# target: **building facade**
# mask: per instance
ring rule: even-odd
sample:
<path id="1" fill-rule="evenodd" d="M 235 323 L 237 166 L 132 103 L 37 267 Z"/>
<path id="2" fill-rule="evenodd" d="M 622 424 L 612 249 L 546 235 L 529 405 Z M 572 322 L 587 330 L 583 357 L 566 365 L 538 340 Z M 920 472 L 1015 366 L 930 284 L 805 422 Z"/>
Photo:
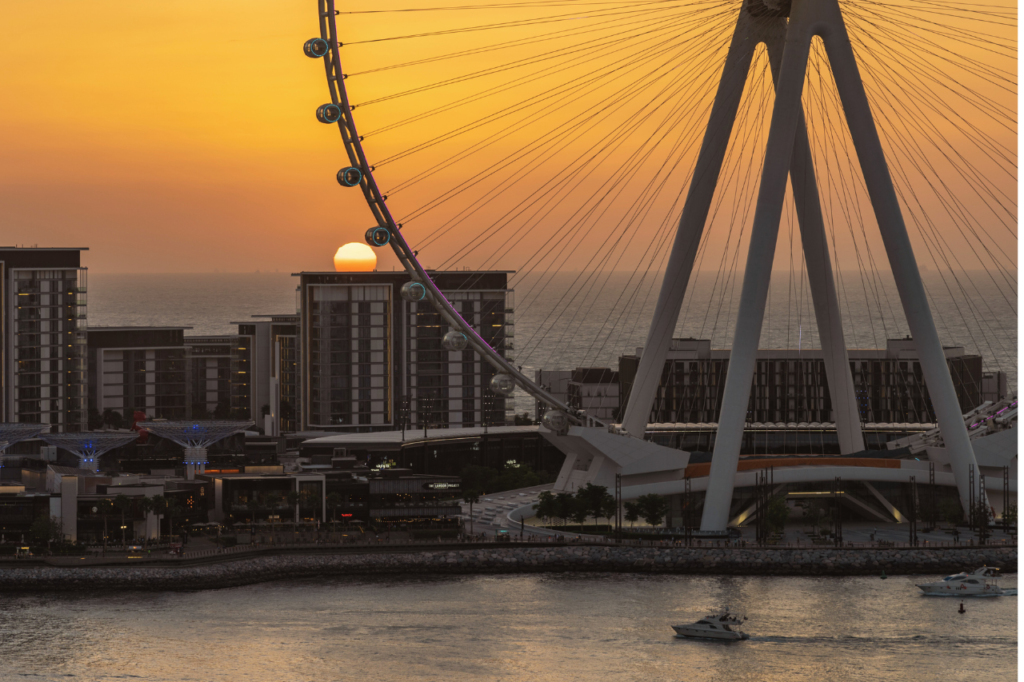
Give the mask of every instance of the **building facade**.
<path id="1" fill-rule="evenodd" d="M 184 327 L 94 327 L 88 331 L 88 376 L 90 421 L 110 410 L 123 414 L 126 422 L 130 423 L 134 412 L 144 413 L 146 417 L 174 420 L 190 417 Z"/>
<path id="2" fill-rule="evenodd" d="M 252 321 L 232 323 L 238 325 L 238 339 L 235 377 L 241 382 L 244 369 L 245 389 L 236 391 L 235 402 L 237 410 L 246 410 L 245 418 L 252 419 L 257 427 L 272 435 L 297 431 L 300 404 L 299 383 L 299 332 L 300 316 L 296 314 L 256 315 Z"/>
<path id="3" fill-rule="evenodd" d="M 400 295 L 401 286 L 411 280 L 405 272 L 375 272 L 371 273 L 300 273 L 299 300 L 300 309 L 299 344 L 300 368 L 298 407 L 301 430 L 370 431 L 432 427 L 443 428 L 506 423 L 506 400 L 487 388 L 496 371 L 469 349 L 449 352 L 441 343 L 449 327 L 429 303 L 406 301 Z M 508 272 L 432 272 L 435 281 L 462 317 L 474 326 L 480 336 L 506 358 L 514 359 L 514 327 L 511 290 L 507 288 Z"/>
<path id="4" fill-rule="evenodd" d="M 22 248 L 0 247 L 0 407 L 1 421 L 49 424 L 52 432 L 73 432 L 86 430 L 88 414 L 86 366 L 87 345 L 86 304 L 87 271 L 80 263 L 81 248 Z"/>
<path id="5" fill-rule="evenodd" d="M 620 410 L 620 392 L 619 373 L 605 368 L 577 368 L 572 373 L 567 385 L 568 393 L 568 405 L 585 411 L 587 415 L 609 423 L 617 422 L 621 419 Z"/>
<path id="6" fill-rule="evenodd" d="M 912 339 L 888 340 L 886 349 L 850 349 L 849 358 L 855 393 L 862 423 L 935 423 L 935 416 Z M 835 422 L 821 349 L 801 350 L 759 350 L 748 406 L 747 422 L 768 423 L 817 423 Z M 649 423 L 717 423 L 729 358 L 729 350 L 712 350 L 708 340 L 673 339 L 649 419 Z M 983 387 L 991 388 L 984 398 L 1006 388 L 1005 374 L 984 380 L 981 356 L 967 354 L 963 347 L 946 347 L 945 353 L 962 411 L 967 412 L 983 402 Z M 624 411 L 643 349 L 638 349 L 636 354 L 620 357 L 619 372 Z"/>
<path id="7" fill-rule="evenodd" d="M 190 411 L 190 418 L 199 419 L 228 419 L 232 417 L 232 404 L 233 386 L 236 381 L 233 369 L 240 339 L 235 335 L 184 336 L 184 344 L 186 352 L 186 370 Z"/>

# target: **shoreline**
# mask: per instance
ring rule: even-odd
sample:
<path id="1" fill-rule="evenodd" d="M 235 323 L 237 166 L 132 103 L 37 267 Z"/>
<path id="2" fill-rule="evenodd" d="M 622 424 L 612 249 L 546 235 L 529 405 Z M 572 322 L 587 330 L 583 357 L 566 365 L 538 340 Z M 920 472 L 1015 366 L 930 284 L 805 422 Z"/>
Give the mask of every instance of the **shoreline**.
<path id="1" fill-rule="evenodd" d="M 1017 546 L 974 546 L 936 549 L 920 548 L 665 548 L 575 544 L 489 547 L 481 548 L 452 546 L 434 549 L 391 547 L 375 551 L 310 551 L 306 549 L 270 549 L 258 556 L 215 555 L 198 560 L 93 565 L 54 565 L 37 562 L 0 566 L 0 594 L 31 592 L 79 592 L 112 589 L 154 591 L 188 591 L 224 588 L 298 578 L 381 575 L 455 575 L 513 573 L 629 573 L 699 575 L 849 576 L 866 575 L 949 574 L 988 565 L 1013 574 L 1017 571 Z"/>

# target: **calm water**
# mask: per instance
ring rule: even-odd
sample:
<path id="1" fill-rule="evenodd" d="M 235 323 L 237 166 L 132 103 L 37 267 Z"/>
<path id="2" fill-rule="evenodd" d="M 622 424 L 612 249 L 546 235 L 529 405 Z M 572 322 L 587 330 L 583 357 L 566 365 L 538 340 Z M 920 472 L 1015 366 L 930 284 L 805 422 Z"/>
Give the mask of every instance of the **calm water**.
<path id="1" fill-rule="evenodd" d="M 39 596 L 0 597 L 0 679 L 154 680 L 359 681 L 439 680 L 565 681 L 730 680 L 757 682 L 919 680 L 1016 680 L 1016 597 L 967 601 L 967 614 L 957 615 L 957 600 L 919 597 L 912 577 L 858 578 L 653 577 L 612 575 L 538 576 L 341 580 L 277 583 L 198 593 L 109 594 L 75 597 Z M 675 639 L 670 627 L 726 605 L 749 618 L 749 642 L 725 643 Z M 1016 575 L 1002 581 L 1015 588 Z"/>

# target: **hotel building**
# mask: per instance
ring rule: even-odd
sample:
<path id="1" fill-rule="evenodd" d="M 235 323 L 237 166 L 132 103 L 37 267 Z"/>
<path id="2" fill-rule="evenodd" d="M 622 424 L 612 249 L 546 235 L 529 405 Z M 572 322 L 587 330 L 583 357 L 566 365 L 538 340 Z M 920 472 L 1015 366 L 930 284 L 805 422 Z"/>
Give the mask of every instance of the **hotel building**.
<path id="1" fill-rule="evenodd" d="M 95 410 L 101 414 L 109 409 L 122 413 L 130 424 L 133 413 L 142 412 L 149 418 L 176 420 L 189 418 L 189 397 L 187 387 L 186 352 L 183 327 L 94 327 L 88 331 L 88 374 L 90 411 Z"/>
<path id="2" fill-rule="evenodd" d="M 433 427 L 443 428 L 506 423 L 506 400 L 487 389 L 495 370 L 470 349 L 449 352 L 442 345 L 442 338 L 450 329 L 429 303 L 405 301 L 400 294 L 401 286 L 411 280 L 405 272 L 342 273 L 327 272 L 298 273 L 300 318 L 299 347 L 301 361 L 299 404 L 300 430 L 369 431 Z M 435 281 L 464 319 L 472 324 L 482 338 L 509 359 L 513 352 L 512 292 L 508 287 L 508 273 L 501 271 L 432 272 Z"/>
<path id="3" fill-rule="evenodd" d="M 0 247 L 0 414 L 0 421 L 49 424 L 52 432 L 76 432 L 87 429 L 86 343 L 86 268 L 82 267 L 80 259 L 82 248 L 32 248 Z"/>

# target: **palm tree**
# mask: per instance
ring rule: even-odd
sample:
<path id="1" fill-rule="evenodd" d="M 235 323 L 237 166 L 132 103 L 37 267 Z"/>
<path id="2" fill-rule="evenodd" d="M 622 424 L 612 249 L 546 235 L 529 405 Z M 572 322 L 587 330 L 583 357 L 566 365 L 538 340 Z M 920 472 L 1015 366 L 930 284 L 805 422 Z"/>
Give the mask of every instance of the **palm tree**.
<path id="1" fill-rule="evenodd" d="M 139 506 L 143 519 L 146 520 L 147 530 L 143 532 L 148 534 L 148 515 L 154 511 L 154 504 L 152 498 L 143 496 L 139 501 Z M 144 537 L 145 540 L 148 540 L 148 537 Z"/>
<path id="2" fill-rule="evenodd" d="M 165 497 L 165 508 L 169 523 L 169 534 L 173 536 L 173 523 L 174 517 L 180 513 L 182 509 L 182 505 L 178 499 L 174 497 Z"/>
<path id="3" fill-rule="evenodd" d="M 128 496 L 122 495 L 116 495 L 113 501 L 113 506 L 121 514 L 122 546 L 126 545 L 126 522 L 125 515 L 132 511 L 133 502 Z"/>
<path id="4" fill-rule="evenodd" d="M 343 496 L 336 492 L 329 493 L 326 498 L 326 503 L 332 514 L 332 531 L 336 531 L 336 514 L 337 508 L 343 504 Z"/>
<path id="5" fill-rule="evenodd" d="M 264 506 L 273 512 L 280 507 L 282 500 L 281 494 L 274 492 L 264 495 Z M 275 513 L 271 513 L 269 517 L 271 524 L 271 537 L 273 542 L 275 529 L 274 528 L 274 521 L 277 514 Z"/>
<path id="6" fill-rule="evenodd" d="M 295 516 L 294 520 L 296 524 L 298 523 L 300 514 L 299 505 L 302 498 L 300 494 L 296 491 L 289 491 L 286 495 L 287 503 L 295 509 Z"/>
<path id="7" fill-rule="evenodd" d="M 470 534 L 473 535 L 473 505 L 479 502 L 480 498 L 479 493 L 474 490 L 466 490 L 462 499 L 470 505 L 470 519 L 471 529 Z"/>
<path id="8" fill-rule="evenodd" d="M 157 540 L 159 541 L 161 534 L 161 521 L 166 511 L 166 498 L 162 495 L 156 495 L 148 499 L 150 511 L 158 516 L 157 533 Z"/>
<path id="9" fill-rule="evenodd" d="M 113 504 L 109 498 L 105 498 L 98 501 L 97 506 L 97 512 L 102 515 L 104 524 L 103 543 L 103 551 L 105 556 L 108 535 L 107 526 L 108 517 L 116 511 Z"/>
<path id="10" fill-rule="evenodd" d="M 250 494 L 250 495 L 246 503 L 246 507 L 250 512 L 250 544 L 254 543 L 254 526 L 256 513 L 262 506 L 256 496 L 255 492 Z"/>

